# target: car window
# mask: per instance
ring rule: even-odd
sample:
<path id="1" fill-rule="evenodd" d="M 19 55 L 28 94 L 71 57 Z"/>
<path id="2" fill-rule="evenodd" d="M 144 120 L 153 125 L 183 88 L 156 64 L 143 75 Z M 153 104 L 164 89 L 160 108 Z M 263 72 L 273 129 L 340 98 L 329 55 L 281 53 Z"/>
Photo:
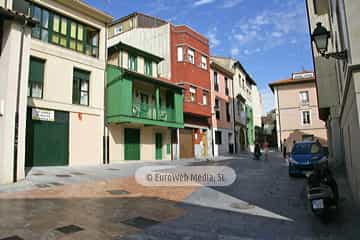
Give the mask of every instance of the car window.
<path id="1" fill-rule="evenodd" d="M 292 153 L 295 154 L 309 154 L 311 149 L 311 143 L 299 143 L 301 144 L 296 144 L 293 148 Z"/>
<path id="2" fill-rule="evenodd" d="M 312 154 L 316 154 L 320 153 L 321 149 L 321 147 L 317 144 L 312 144 L 311 147 L 311 152 Z"/>

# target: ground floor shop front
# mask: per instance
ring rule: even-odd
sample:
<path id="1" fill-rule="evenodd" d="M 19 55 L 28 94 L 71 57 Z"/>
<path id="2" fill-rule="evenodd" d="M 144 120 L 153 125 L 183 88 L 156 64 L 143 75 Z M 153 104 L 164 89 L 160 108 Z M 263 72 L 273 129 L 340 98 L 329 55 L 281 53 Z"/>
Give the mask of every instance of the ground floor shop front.
<path id="1" fill-rule="evenodd" d="M 53 109 L 30 107 L 27 113 L 26 140 L 26 158 L 25 163 L 26 167 L 47 166 L 61 166 L 98 165 L 102 164 L 103 140 L 103 117 L 102 115 L 63 111 Z"/>
<path id="2" fill-rule="evenodd" d="M 145 126 L 138 124 L 112 124 L 108 126 L 109 138 L 109 145 L 108 149 L 109 157 L 109 162 L 112 163 L 135 160 L 172 160 L 174 156 L 172 156 L 174 145 L 172 143 L 172 139 L 176 138 L 176 129 L 164 127 Z"/>

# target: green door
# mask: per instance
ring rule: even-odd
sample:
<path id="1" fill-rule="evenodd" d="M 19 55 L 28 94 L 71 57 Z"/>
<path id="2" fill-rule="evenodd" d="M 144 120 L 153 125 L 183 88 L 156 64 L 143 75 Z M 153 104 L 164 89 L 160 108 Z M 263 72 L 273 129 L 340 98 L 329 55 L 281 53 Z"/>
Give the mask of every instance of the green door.
<path id="1" fill-rule="evenodd" d="M 124 139 L 125 145 L 125 160 L 140 160 L 140 130 L 138 129 L 125 129 Z"/>
<path id="2" fill-rule="evenodd" d="M 32 113 L 32 109 L 28 109 L 26 137 L 26 167 L 45 166 L 64 166 L 68 165 L 69 145 L 69 114 L 66 112 L 55 111 L 55 117 L 54 121 L 33 120 Z"/>
<path id="3" fill-rule="evenodd" d="M 162 149 L 163 145 L 162 140 L 162 134 L 160 133 L 156 133 L 155 139 L 156 141 L 156 160 L 162 160 Z"/>
<path id="4" fill-rule="evenodd" d="M 150 118 L 149 113 L 149 99 L 148 95 L 141 93 L 141 103 L 140 107 L 141 113 L 141 118 Z"/>

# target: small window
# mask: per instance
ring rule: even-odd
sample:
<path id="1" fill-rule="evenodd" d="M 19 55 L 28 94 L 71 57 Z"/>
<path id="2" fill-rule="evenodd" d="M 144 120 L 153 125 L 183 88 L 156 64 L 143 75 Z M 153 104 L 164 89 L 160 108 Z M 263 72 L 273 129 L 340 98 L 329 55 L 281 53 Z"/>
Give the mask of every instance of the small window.
<path id="1" fill-rule="evenodd" d="M 201 68 L 206 70 L 207 68 L 207 57 L 206 56 L 202 56 L 201 59 Z"/>
<path id="2" fill-rule="evenodd" d="M 145 75 L 150 76 L 152 76 L 152 62 L 148 60 L 145 60 L 144 63 L 144 71 Z"/>
<path id="3" fill-rule="evenodd" d="M 182 47 L 178 47 L 177 50 L 177 60 L 178 62 L 182 62 L 183 60 L 184 55 L 183 48 Z"/>
<path id="4" fill-rule="evenodd" d="M 218 98 L 216 98 L 215 101 L 215 107 L 214 105 L 216 118 L 218 120 L 220 120 L 221 116 L 219 115 L 221 114 L 220 111 L 220 102 Z"/>
<path id="5" fill-rule="evenodd" d="M 214 79 L 214 89 L 215 91 L 219 91 L 219 86 L 218 77 L 218 73 L 216 72 L 214 72 L 214 77 L 213 75 Z"/>
<path id="6" fill-rule="evenodd" d="M 208 92 L 207 91 L 203 91 L 203 97 L 202 104 L 204 105 L 208 105 Z"/>
<path id="7" fill-rule="evenodd" d="M 230 114 L 230 104 L 228 103 L 226 103 L 226 116 L 227 122 L 230 122 L 231 115 Z"/>
<path id="8" fill-rule="evenodd" d="M 195 102 L 196 100 L 196 88 L 192 87 L 191 86 L 189 92 L 190 90 L 190 100 L 191 102 Z"/>
<path id="9" fill-rule="evenodd" d="M 224 82 L 225 80 L 225 95 L 228 96 L 229 96 L 229 92 L 228 79 L 226 76 Z"/>
<path id="10" fill-rule="evenodd" d="M 309 125 L 311 124 L 311 120 L 310 111 L 303 111 L 302 114 L 302 125 Z"/>
<path id="11" fill-rule="evenodd" d="M 114 31 L 114 35 L 119 34 L 123 32 L 123 28 L 122 25 L 117 25 L 119 26 L 115 26 Z"/>
<path id="12" fill-rule="evenodd" d="M 136 70 L 137 72 L 137 57 L 133 55 L 129 54 L 128 59 L 128 69 L 135 72 Z"/>
<path id="13" fill-rule="evenodd" d="M 220 131 L 215 131 L 215 144 L 217 145 L 221 145 L 222 143 L 222 132 Z"/>
<path id="14" fill-rule="evenodd" d="M 28 95 L 29 97 L 38 98 L 42 98 L 43 96 L 43 91 L 44 73 L 44 69 L 45 61 L 42 60 L 31 56 L 30 61 L 29 77 L 28 90 Z"/>
<path id="15" fill-rule="evenodd" d="M 89 72 L 77 69 L 74 69 L 73 84 L 73 104 L 85 105 L 88 106 L 89 104 L 89 84 L 90 74 Z"/>
<path id="16" fill-rule="evenodd" d="M 308 104 L 309 102 L 309 92 L 307 91 L 301 91 L 300 94 L 300 98 L 301 104 Z"/>
<path id="17" fill-rule="evenodd" d="M 189 48 L 188 51 L 188 60 L 190 63 L 195 64 L 195 54 L 194 50 Z"/>

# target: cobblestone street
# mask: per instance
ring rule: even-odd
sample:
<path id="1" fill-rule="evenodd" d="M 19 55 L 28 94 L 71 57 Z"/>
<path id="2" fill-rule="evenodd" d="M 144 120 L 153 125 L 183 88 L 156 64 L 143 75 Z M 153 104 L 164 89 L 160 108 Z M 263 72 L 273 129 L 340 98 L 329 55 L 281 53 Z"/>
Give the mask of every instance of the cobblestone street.
<path id="1" fill-rule="evenodd" d="M 247 154 L 236 158 L 208 163 L 191 161 L 181 162 L 164 162 L 160 164 L 168 165 L 176 163 L 180 166 L 224 165 L 232 167 L 237 173 L 236 183 L 228 187 L 144 187 L 137 184 L 133 177 L 135 170 L 145 164 L 125 164 L 111 167 L 74 169 L 60 168 L 48 170 L 44 168 L 32 169 L 29 174 L 28 180 L 22 184 L 0 188 L 0 239 L 123 239 L 197 239 L 227 239 L 231 240 L 250 239 L 357 239 L 360 233 L 358 226 L 360 216 L 352 211 L 352 202 L 342 176 L 338 178 L 341 194 L 341 209 L 339 215 L 328 224 L 324 224 L 312 214 L 307 205 L 304 178 L 289 179 L 285 162 L 273 153 L 269 161 L 254 161 Z M 160 163 L 148 163 L 151 165 Z"/>

